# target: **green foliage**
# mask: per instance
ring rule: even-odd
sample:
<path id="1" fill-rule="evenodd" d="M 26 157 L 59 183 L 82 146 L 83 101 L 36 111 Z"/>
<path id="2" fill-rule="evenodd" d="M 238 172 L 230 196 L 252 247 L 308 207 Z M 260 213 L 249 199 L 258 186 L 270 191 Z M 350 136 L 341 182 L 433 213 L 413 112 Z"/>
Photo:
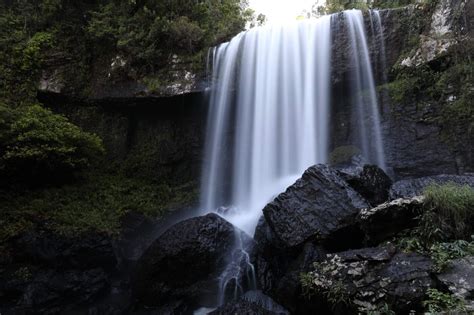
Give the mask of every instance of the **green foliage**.
<path id="1" fill-rule="evenodd" d="M 184 62 L 195 62 L 201 66 L 202 60 L 196 61 L 195 56 L 200 54 L 209 47 L 228 39 L 244 29 L 247 22 L 253 20 L 253 12 L 248 9 L 246 0 L 206 0 L 190 1 L 186 0 L 160 1 L 149 0 L 127 1 L 104 0 L 99 1 L 79 0 L 72 2 L 68 0 L 47 0 L 31 1 L 14 0 L 0 3 L 0 100 L 9 104 L 30 103 L 34 102 L 38 83 L 44 70 L 55 70 L 59 67 L 61 71 L 55 74 L 59 79 L 68 83 L 65 88 L 71 93 L 87 96 L 92 83 L 99 84 L 110 72 L 108 68 L 112 59 L 119 55 L 126 63 L 126 74 L 137 80 L 146 75 L 150 75 L 169 65 L 175 54 Z"/>
<path id="2" fill-rule="evenodd" d="M 346 145 L 348 146 L 341 146 L 336 148 L 330 153 L 329 158 L 329 163 L 332 165 L 336 165 L 338 164 L 350 162 L 350 161 L 352 157 L 361 153 L 359 149 L 355 146 L 351 145 Z"/>
<path id="3" fill-rule="evenodd" d="M 435 266 L 436 271 L 441 271 L 445 269 L 448 265 L 451 260 L 456 259 L 462 258 L 468 256 L 474 255 L 474 241 L 469 242 L 464 240 L 457 240 L 450 243 L 436 243 L 430 247 L 429 252 L 430 257 L 434 260 Z"/>
<path id="4" fill-rule="evenodd" d="M 473 53 L 463 51 L 463 47 L 457 49 L 435 63 L 422 65 L 417 67 L 403 67 L 399 66 L 392 69 L 397 78 L 380 88 L 387 89 L 394 105 L 416 104 L 418 109 L 427 111 L 424 119 L 440 126 L 442 140 L 455 149 L 460 149 L 472 140 L 474 129 L 474 108 L 471 101 L 474 97 L 473 70 L 469 57 Z M 419 38 L 418 34 L 415 38 Z"/>
<path id="5" fill-rule="evenodd" d="M 30 269 L 28 267 L 24 266 L 19 268 L 15 271 L 15 274 L 14 274 L 16 278 L 22 281 L 27 281 L 31 279 L 32 277 L 32 273 Z"/>
<path id="6" fill-rule="evenodd" d="M 441 292 L 436 289 L 428 289 L 427 293 L 428 299 L 423 302 L 424 306 L 429 313 L 435 314 L 447 312 L 465 312 L 466 308 L 463 300 L 451 294 Z"/>
<path id="7" fill-rule="evenodd" d="M 229 0 L 193 1 L 179 0 L 165 3 L 157 1 L 144 0 L 135 2 L 117 2 L 111 1 L 95 10 L 91 11 L 91 19 L 87 26 L 87 32 L 92 41 L 99 43 L 106 41 L 116 49 L 131 62 L 131 66 L 147 70 L 147 73 L 153 72 L 169 62 L 172 54 L 176 54 L 184 59 L 227 39 L 244 29 L 246 23 L 252 19 L 252 12 L 248 10 L 246 1 L 236 0 Z"/>
<path id="8" fill-rule="evenodd" d="M 414 0 L 353 0 L 327 0 L 325 5 L 318 5 L 318 3 L 313 5 L 312 12 L 314 16 L 317 16 L 339 12 L 344 10 L 355 9 L 365 10 L 370 9 L 384 9 L 401 7 L 407 5 L 416 3 L 420 3 L 420 1 Z M 428 1 L 424 0 L 423 3 Z"/>
<path id="9" fill-rule="evenodd" d="M 432 243 L 438 241 L 444 241 L 452 239 L 468 239 L 473 232 L 474 212 L 474 189 L 467 185 L 461 186 L 451 183 L 441 185 L 430 185 L 424 191 L 425 200 L 424 203 L 424 211 L 420 219 L 420 223 L 418 229 L 418 233 L 425 243 Z"/>
<path id="10" fill-rule="evenodd" d="M 78 127 L 70 123 L 65 117 L 55 114 L 39 105 L 24 106 L 12 109 L 0 104 L 0 112 L 2 116 L 0 120 L 0 172 L 11 177 L 16 181 L 33 180 L 40 178 L 45 182 L 57 176 L 63 177 L 74 172 L 82 170 L 90 166 L 92 162 L 104 152 L 101 140 L 95 135 L 84 132 Z"/>
<path id="11" fill-rule="evenodd" d="M 451 260 L 474 255 L 473 225 L 474 219 L 474 189 L 468 186 L 461 186 L 451 183 L 441 185 L 432 185 L 427 187 L 424 191 L 425 198 L 423 211 L 419 218 L 418 226 L 411 230 L 404 232 L 393 240 L 397 247 L 404 251 L 411 252 L 418 252 L 431 257 L 436 271 L 442 271 L 448 264 Z"/>
<path id="12" fill-rule="evenodd" d="M 162 215 L 168 210 L 173 210 L 173 205 L 178 204 L 184 206 L 191 204 L 196 198 L 195 186 L 185 185 L 173 188 L 165 184 L 158 184 L 148 180 L 132 178 L 119 175 L 110 175 L 97 173 L 86 176 L 84 180 L 73 184 L 39 190 L 34 190 L 18 193 L 0 194 L 0 243 L 4 240 L 34 226 L 36 222 L 47 222 L 52 229 L 63 235 L 76 235 L 90 231 L 97 231 L 112 234 L 118 233 L 120 229 L 120 219 L 127 213 L 132 211 L 144 214 L 151 217 L 158 217 Z"/>

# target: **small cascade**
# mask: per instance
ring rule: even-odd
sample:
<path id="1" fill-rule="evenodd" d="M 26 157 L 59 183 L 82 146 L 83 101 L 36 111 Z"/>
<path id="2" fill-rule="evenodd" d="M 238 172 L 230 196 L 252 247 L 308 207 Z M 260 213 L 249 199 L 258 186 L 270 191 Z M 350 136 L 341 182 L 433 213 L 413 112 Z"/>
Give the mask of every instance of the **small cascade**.
<path id="1" fill-rule="evenodd" d="M 243 244 L 242 238 L 242 234 L 240 231 L 236 231 L 235 236 L 235 245 L 226 267 L 219 278 L 219 288 L 218 301 L 219 305 L 223 305 L 225 301 L 233 300 L 238 298 L 244 294 L 247 290 L 256 290 L 257 286 L 256 280 L 255 267 L 251 262 L 249 253 L 247 252 L 248 244 Z"/>
<path id="2" fill-rule="evenodd" d="M 378 59 L 376 64 L 380 67 L 378 73 L 381 73 L 381 80 L 382 80 L 381 84 L 384 84 L 388 82 L 387 71 L 387 63 L 386 50 L 384 30 L 380 10 L 371 10 L 370 15 L 372 23 L 373 37 L 375 39 L 374 46 L 377 47 L 381 47 L 378 51 Z"/>
<path id="3" fill-rule="evenodd" d="M 353 139 L 359 143 L 363 155 L 367 160 L 367 162 L 377 165 L 386 170 L 385 158 L 380 121 L 379 108 L 368 44 L 362 12 L 358 10 L 349 10 L 344 12 L 351 44 L 353 68 L 352 79 L 353 84 L 351 94 L 353 101 L 353 120 L 356 121 L 357 129 L 356 135 L 359 139 Z"/>

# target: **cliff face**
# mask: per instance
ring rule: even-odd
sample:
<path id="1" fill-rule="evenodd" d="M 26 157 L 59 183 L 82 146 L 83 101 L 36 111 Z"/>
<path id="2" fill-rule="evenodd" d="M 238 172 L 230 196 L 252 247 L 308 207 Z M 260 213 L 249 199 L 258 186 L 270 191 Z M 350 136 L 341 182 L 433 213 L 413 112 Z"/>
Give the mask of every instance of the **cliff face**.
<path id="1" fill-rule="evenodd" d="M 381 98 L 384 106 L 383 125 L 389 164 L 398 177 L 412 177 L 443 173 L 459 173 L 472 172 L 474 168 L 473 150 L 474 145 L 472 100 L 468 100 L 472 89 L 472 67 L 472 59 L 474 3 L 460 0 L 441 0 L 425 19 L 416 44 L 406 49 L 399 57 L 392 71 L 398 74 L 389 84 L 388 93 L 382 93 Z M 403 87 L 407 82 L 412 83 L 418 82 L 419 88 L 407 87 L 408 93 L 400 97 L 398 87 L 392 88 L 401 82 Z M 400 24 L 398 33 L 403 34 L 405 27 Z"/>
<path id="2" fill-rule="evenodd" d="M 172 97 L 152 98 L 105 98 L 98 100 L 79 101 L 56 94 L 46 93 L 39 93 L 39 99 L 55 111 L 66 116 L 73 122 L 87 131 L 98 134 L 103 140 L 106 150 L 109 164 L 104 167 L 122 167 L 128 174 L 176 184 L 181 184 L 199 179 L 202 152 L 206 111 L 204 94 L 198 93 L 191 93 Z"/>
<path id="3" fill-rule="evenodd" d="M 459 70 L 469 68 L 473 53 L 465 47 L 472 47 L 473 18 L 474 6 L 470 1 L 442 0 L 436 5 L 422 8 L 412 6 L 400 9 L 379 11 L 384 32 L 373 32 L 373 16 L 364 14 L 367 33 L 372 66 L 378 87 L 381 118 L 387 164 L 396 178 L 411 177 L 443 173 L 457 173 L 472 172 L 474 163 L 473 156 L 472 106 L 465 100 L 473 84 L 464 78 L 469 78 L 469 71 Z M 333 82 L 332 90 L 333 100 L 332 148 L 352 144 L 351 133 L 356 122 L 351 121 L 351 109 L 350 102 L 345 95 L 350 83 L 347 51 L 348 39 L 343 26 L 335 25 L 335 33 L 338 40 L 334 42 L 335 48 Z M 386 46 L 385 57 L 382 53 L 382 43 Z"/>

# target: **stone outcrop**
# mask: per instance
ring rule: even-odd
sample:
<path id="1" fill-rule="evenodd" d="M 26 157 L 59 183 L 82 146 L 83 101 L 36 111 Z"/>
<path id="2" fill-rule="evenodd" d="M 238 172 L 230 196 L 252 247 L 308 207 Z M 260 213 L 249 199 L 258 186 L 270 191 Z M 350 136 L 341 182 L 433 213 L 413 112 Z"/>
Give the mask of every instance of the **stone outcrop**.
<path id="1" fill-rule="evenodd" d="M 459 185 L 466 185 L 474 187 L 474 176 L 441 175 L 434 176 L 426 176 L 421 178 L 401 180 L 394 183 L 390 190 L 390 199 L 405 198 L 409 198 L 423 194 L 423 190 L 430 185 L 435 184 L 442 184 L 453 183 Z"/>
<path id="2" fill-rule="evenodd" d="M 265 220 L 279 244 L 289 248 L 301 245 L 310 239 L 322 241 L 336 239 L 338 233 L 344 234 L 344 238 L 350 238 L 349 229 L 354 222 L 355 217 L 361 209 L 369 207 L 367 202 L 354 190 L 332 169 L 324 165 L 316 165 L 306 170 L 302 177 L 263 209 Z"/>
<path id="3" fill-rule="evenodd" d="M 437 275 L 437 279 L 442 283 L 449 292 L 465 301 L 467 307 L 469 311 L 474 311 L 474 256 L 454 260 L 450 263 L 445 271 Z"/>
<path id="4" fill-rule="evenodd" d="M 289 312 L 279 305 L 269 297 L 263 294 L 259 291 L 249 291 L 243 296 L 239 299 L 235 301 L 230 302 L 209 313 L 211 315 L 242 314 L 251 315 L 289 315 Z"/>
<path id="5" fill-rule="evenodd" d="M 376 165 L 365 165 L 362 167 L 346 168 L 339 171 L 340 176 L 346 180 L 350 186 L 369 202 L 371 206 L 376 206 L 388 200 L 389 192 L 392 182 L 386 173 Z"/>
<path id="6" fill-rule="evenodd" d="M 435 284 L 430 276 L 432 264 L 429 258 L 417 254 L 397 252 L 394 247 L 389 247 L 369 248 L 347 251 L 329 255 L 324 261 L 315 264 L 315 270 L 309 273 L 305 282 L 315 296 L 314 299 L 321 298 L 332 303 L 336 310 L 337 314 L 376 312 L 381 310 L 385 303 L 396 313 L 404 313 L 414 310 L 421 310 L 426 290 Z"/>
<path id="7" fill-rule="evenodd" d="M 113 276 L 117 271 L 117 259 L 115 255 L 112 240 L 109 236 L 95 233 L 90 233 L 81 237 L 71 238 L 59 235 L 45 227 L 41 227 L 36 230 L 27 232 L 2 244 L 0 263 L 0 312 L 7 314 L 40 313 L 45 314 L 54 314 L 61 311 L 65 312 L 89 307 L 111 290 Z"/>
<path id="8" fill-rule="evenodd" d="M 378 244 L 384 240 L 387 240 L 406 229 L 416 226 L 417 221 L 416 218 L 422 213 L 423 197 L 419 195 L 418 197 L 397 199 L 393 201 L 382 204 L 374 208 L 368 209 L 363 209 L 359 214 L 358 219 L 360 223 L 360 226 L 365 235 L 365 240 L 370 244 Z"/>
<path id="9" fill-rule="evenodd" d="M 190 94 L 167 98 L 111 98 L 93 102 L 68 98 L 57 94 L 51 94 L 39 93 L 39 100 L 56 112 L 64 115 L 84 130 L 99 135 L 103 141 L 107 154 L 104 168 L 111 167 L 109 161 L 113 161 L 115 167 L 118 163 L 124 171 L 128 174 L 178 185 L 199 180 L 203 155 L 205 121 L 207 112 L 201 94 Z"/>
<path id="10" fill-rule="evenodd" d="M 205 216 L 192 218 L 176 224 L 163 233 L 150 247 L 139 260 L 133 282 L 133 295 L 139 301 L 139 305 L 152 306 L 163 306 L 185 300 L 186 305 L 192 305 L 206 298 L 216 298 L 219 284 L 218 278 L 229 262 L 227 258 L 232 257 L 235 243 L 241 238 L 242 246 L 248 249 L 252 247 L 252 239 L 216 214 L 209 214 Z M 246 273 L 242 271 L 240 276 L 244 277 Z"/>

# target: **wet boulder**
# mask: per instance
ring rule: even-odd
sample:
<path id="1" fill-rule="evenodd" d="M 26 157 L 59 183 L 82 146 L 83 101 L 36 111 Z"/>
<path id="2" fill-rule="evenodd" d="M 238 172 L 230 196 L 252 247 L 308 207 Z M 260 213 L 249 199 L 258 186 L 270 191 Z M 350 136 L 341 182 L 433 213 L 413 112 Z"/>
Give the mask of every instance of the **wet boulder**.
<path id="1" fill-rule="evenodd" d="M 422 303 L 427 289 L 434 285 L 431 275 L 432 263 L 430 259 L 418 254 L 397 252 L 393 246 L 367 248 L 347 251 L 328 255 L 326 260 L 315 264 L 315 269 L 303 277 L 304 286 L 313 294 L 315 299 L 323 299 L 334 310 L 338 310 L 339 314 L 377 312 L 387 304 L 396 313 L 407 313 L 412 310 L 419 311 L 423 309 Z"/>
<path id="2" fill-rule="evenodd" d="M 117 273 L 117 260 L 114 254 L 113 240 L 108 236 L 100 233 L 93 233 L 72 237 L 60 235 L 47 228 L 47 224 L 41 224 L 36 227 L 4 242 L 0 252 L 2 259 L 0 259 L 0 313 L 11 314 L 35 313 L 48 314 L 54 314 L 60 311 L 72 311 L 94 303 L 110 290 L 113 274 Z"/>
<path id="3" fill-rule="evenodd" d="M 298 247 L 310 240 L 316 240 L 331 243 L 336 246 L 349 248 L 352 242 L 356 241 L 360 235 L 353 229 L 355 218 L 360 210 L 369 206 L 367 202 L 337 174 L 335 170 L 325 165 L 315 165 L 306 170 L 302 177 L 265 207 L 263 211 L 266 223 L 271 231 L 276 245 L 286 248 Z"/>
<path id="4" fill-rule="evenodd" d="M 439 184 L 454 183 L 460 185 L 468 185 L 474 188 L 474 176 L 464 175 L 438 175 L 434 176 L 430 176 L 413 179 L 400 180 L 394 183 L 390 190 L 389 196 L 391 200 L 401 198 L 408 198 L 424 194 L 423 193 L 423 190 L 430 185 L 435 184 Z"/>
<path id="5" fill-rule="evenodd" d="M 421 196 L 410 198 L 402 198 L 387 202 L 373 208 L 368 209 L 364 209 L 359 213 L 358 220 L 361 228 L 365 235 L 366 242 L 371 245 L 375 245 L 394 236 L 405 229 L 415 227 L 417 223 L 417 218 L 422 211 L 423 202 L 424 198 Z"/>
<path id="6" fill-rule="evenodd" d="M 268 310 L 264 308 L 258 304 L 244 299 L 239 299 L 241 300 L 234 301 L 222 306 L 215 310 L 209 313 L 209 315 L 222 315 L 235 314 L 258 315 L 279 315 L 285 313 L 279 313 Z"/>
<path id="7" fill-rule="evenodd" d="M 454 295 L 464 300 L 470 311 L 474 311 L 474 256 L 453 260 L 448 266 L 445 271 L 437 275 L 437 279 Z"/>
<path id="8" fill-rule="evenodd" d="M 388 200 L 389 192 L 392 182 L 390 178 L 382 169 L 375 165 L 365 165 L 361 167 L 346 168 L 339 171 L 339 175 L 346 180 L 349 185 L 369 202 L 373 206 L 378 205 Z"/>
<path id="9" fill-rule="evenodd" d="M 239 299 L 228 303 L 209 313 L 211 315 L 243 314 L 250 315 L 288 315 L 289 313 L 287 310 L 273 300 L 273 299 L 259 291 L 249 291 Z"/>
<path id="10" fill-rule="evenodd" d="M 216 299 L 219 283 L 218 278 L 222 272 L 230 264 L 229 258 L 235 256 L 244 257 L 235 253 L 236 244 L 242 244 L 242 248 L 250 250 L 253 245 L 253 240 L 248 236 L 221 217 L 214 213 L 203 216 L 192 218 L 175 224 L 163 233 L 145 252 L 138 262 L 132 286 L 133 295 L 141 305 L 152 306 L 162 306 L 184 300 L 188 306 L 207 299 Z M 215 300 L 208 302 L 209 306 L 216 302 Z"/>

